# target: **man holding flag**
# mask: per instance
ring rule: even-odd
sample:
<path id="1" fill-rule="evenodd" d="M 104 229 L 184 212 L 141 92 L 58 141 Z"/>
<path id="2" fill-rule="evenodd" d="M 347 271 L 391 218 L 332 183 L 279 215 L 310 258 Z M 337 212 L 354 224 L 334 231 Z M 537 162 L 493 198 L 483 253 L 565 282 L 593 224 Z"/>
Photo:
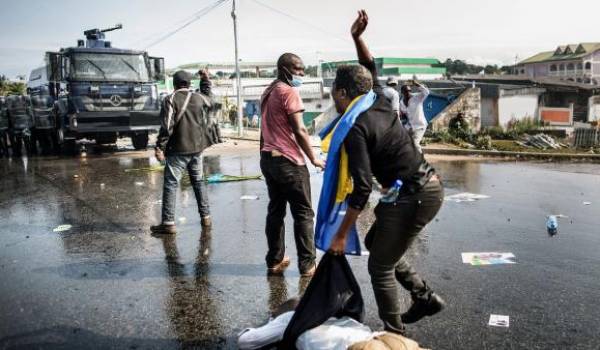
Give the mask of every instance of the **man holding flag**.
<path id="1" fill-rule="evenodd" d="M 367 202 L 372 189 L 373 175 L 382 186 L 383 197 L 375 209 L 376 220 L 367 235 L 365 243 L 370 252 L 368 267 L 380 316 L 387 331 L 404 333 L 404 323 L 412 323 L 441 311 L 445 302 L 428 287 L 412 268 L 403 256 L 423 227 L 432 220 L 440 209 L 443 199 L 443 187 L 433 168 L 426 162 L 397 116 L 379 84 L 374 60 L 361 36 L 368 24 L 368 15 L 362 9 L 351 29 L 361 66 L 352 65 L 338 67 L 332 91 L 337 112 L 342 114 L 321 132 L 324 149 L 328 154 L 318 211 L 315 242 L 318 248 L 337 254 L 360 254 L 360 245 L 355 224 L 357 219 Z M 398 282 L 411 293 L 413 304 L 407 312 L 401 314 L 398 291 Z"/>

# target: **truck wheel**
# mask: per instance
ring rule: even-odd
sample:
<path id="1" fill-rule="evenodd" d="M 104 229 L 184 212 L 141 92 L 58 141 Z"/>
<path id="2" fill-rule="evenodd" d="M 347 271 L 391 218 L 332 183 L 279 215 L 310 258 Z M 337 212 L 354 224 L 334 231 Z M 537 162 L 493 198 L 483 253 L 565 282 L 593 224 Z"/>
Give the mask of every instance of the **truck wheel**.
<path id="1" fill-rule="evenodd" d="M 132 142 L 133 145 L 136 150 L 144 150 L 147 148 L 149 140 L 148 132 L 138 132 L 140 133 L 136 133 L 132 134 L 131 138 Z"/>

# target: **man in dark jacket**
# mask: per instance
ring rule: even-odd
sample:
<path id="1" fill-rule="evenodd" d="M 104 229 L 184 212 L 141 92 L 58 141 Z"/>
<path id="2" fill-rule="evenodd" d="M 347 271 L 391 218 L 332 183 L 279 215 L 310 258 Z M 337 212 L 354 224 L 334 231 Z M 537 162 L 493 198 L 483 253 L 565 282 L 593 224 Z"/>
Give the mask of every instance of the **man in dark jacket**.
<path id="1" fill-rule="evenodd" d="M 203 178 L 202 152 L 217 141 L 210 129 L 209 114 L 212 105 L 210 99 L 210 83 L 208 72 L 202 70 L 200 94 L 193 92 L 190 88 L 192 75 L 184 71 L 178 71 L 173 75 L 174 92 L 163 100 L 160 117 L 161 116 L 162 125 L 157 140 L 155 155 L 159 161 L 165 161 L 162 209 L 162 223 L 150 228 L 155 233 L 176 234 L 175 217 L 175 210 L 176 194 L 182 174 L 187 170 L 194 190 L 203 227 L 211 226 L 211 221 L 207 196 Z"/>
<path id="2" fill-rule="evenodd" d="M 404 333 L 404 323 L 412 323 L 438 312 L 444 307 L 444 301 L 436 294 L 429 287 L 413 269 L 404 255 L 421 230 L 435 217 L 443 202 L 443 188 L 434 170 L 419 151 L 386 98 L 378 81 L 375 62 L 361 36 L 367 26 L 368 17 L 363 9 L 351 29 L 361 66 L 338 66 L 332 94 L 337 111 L 342 115 L 354 99 L 373 90 L 377 97 L 373 105 L 359 116 L 344 140 L 344 145 L 348 155 L 348 164 L 353 183 L 353 190 L 348 199 L 348 207 L 343 220 L 330 246 L 330 251 L 337 254 L 343 253 L 348 233 L 366 204 L 372 189 L 373 175 L 383 187 L 384 197 L 375 209 L 376 220 L 364 241 L 370 252 L 368 268 L 380 316 L 387 332 Z M 399 298 L 398 283 L 412 294 L 413 304 L 407 312 L 401 313 Z"/>

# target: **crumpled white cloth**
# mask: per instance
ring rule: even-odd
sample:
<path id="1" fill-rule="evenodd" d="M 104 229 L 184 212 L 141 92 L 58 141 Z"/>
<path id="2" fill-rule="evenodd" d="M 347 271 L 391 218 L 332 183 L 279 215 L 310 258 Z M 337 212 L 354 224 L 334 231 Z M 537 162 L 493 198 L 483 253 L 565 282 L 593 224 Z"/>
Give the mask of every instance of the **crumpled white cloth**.
<path id="1" fill-rule="evenodd" d="M 321 325 L 305 332 L 297 339 L 296 346 L 298 350 L 345 350 L 352 344 L 370 339 L 374 334 L 369 327 L 364 325 L 349 317 L 343 317 L 341 318 L 331 318 Z M 283 339 L 284 333 L 295 312 L 289 311 L 271 320 L 265 325 L 258 328 L 248 328 L 239 333 L 238 338 L 238 347 L 242 350 L 254 350 L 277 342 Z"/>

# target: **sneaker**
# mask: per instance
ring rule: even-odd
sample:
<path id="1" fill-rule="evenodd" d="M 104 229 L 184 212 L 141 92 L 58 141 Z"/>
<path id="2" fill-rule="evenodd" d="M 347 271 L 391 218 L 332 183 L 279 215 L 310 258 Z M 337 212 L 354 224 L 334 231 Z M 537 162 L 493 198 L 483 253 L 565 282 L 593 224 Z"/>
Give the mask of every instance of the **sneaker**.
<path id="1" fill-rule="evenodd" d="M 443 310 L 445 306 L 445 302 L 440 296 L 433 292 L 430 292 L 428 298 L 420 297 L 413 297 L 413 303 L 407 312 L 401 315 L 401 319 L 403 323 L 408 324 L 414 323 L 426 316 L 431 316 Z"/>
<path id="2" fill-rule="evenodd" d="M 176 234 L 176 225 L 160 224 L 159 225 L 155 225 L 150 227 L 152 233 L 159 234 Z"/>
<path id="3" fill-rule="evenodd" d="M 211 227 L 212 225 L 212 221 L 210 216 L 208 215 L 201 218 L 201 226 L 204 227 Z"/>
<path id="4" fill-rule="evenodd" d="M 316 271 L 316 264 L 313 264 L 313 266 L 307 270 L 303 272 L 301 270 L 301 277 L 312 277 Z"/>
<path id="5" fill-rule="evenodd" d="M 282 274 L 286 268 L 290 265 L 290 259 L 288 256 L 284 256 L 284 257 L 281 262 L 271 267 L 268 267 L 268 274 L 272 275 L 275 274 Z"/>

